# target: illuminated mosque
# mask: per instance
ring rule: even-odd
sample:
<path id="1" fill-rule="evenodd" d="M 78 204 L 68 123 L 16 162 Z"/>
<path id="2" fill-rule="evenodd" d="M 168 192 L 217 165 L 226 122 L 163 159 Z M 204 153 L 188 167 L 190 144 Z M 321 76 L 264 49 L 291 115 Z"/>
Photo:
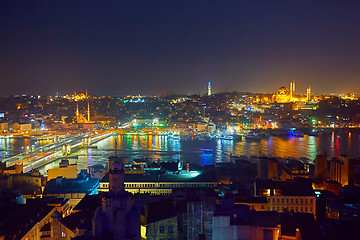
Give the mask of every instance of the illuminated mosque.
<path id="1" fill-rule="evenodd" d="M 273 101 L 279 103 L 300 102 L 298 101 L 307 102 L 311 101 L 311 90 L 310 85 L 307 89 L 307 92 L 306 97 L 298 95 L 295 95 L 295 81 L 291 81 L 290 84 L 290 90 L 289 90 L 285 87 L 281 87 L 273 96 Z"/>
<path id="2" fill-rule="evenodd" d="M 76 94 L 74 100 L 75 98 L 75 101 L 83 100 L 87 100 L 87 117 L 85 117 L 81 114 L 79 112 L 79 105 L 77 102 L 76 114 L 76 118 L 75 116 L 74 122 L 79 123 L 92 123 L 94 122 L 90 120 L 90 105 L 88 95 L 86 89 L 86 94 L 80 93 L 81 94 Z"/>
<path id="3" fill-rule="evenodd" d="M 92 123 L 92 121 L 90 119 L 90 106 L 88 101 L 87 112 L 87 118 L 83 116 L 83 115 L 79 113 L 79 107 L 77 102 L 76 116 L 74 120 L 78 123 Z"/>

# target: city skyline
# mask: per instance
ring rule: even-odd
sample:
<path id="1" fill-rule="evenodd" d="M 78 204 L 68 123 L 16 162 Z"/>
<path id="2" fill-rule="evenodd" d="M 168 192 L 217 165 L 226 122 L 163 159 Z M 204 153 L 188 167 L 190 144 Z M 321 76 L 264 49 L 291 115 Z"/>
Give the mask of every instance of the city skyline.
<path id="1" fill-rule="evenodd" d="M 3 85 L 0 91 L 0 95 L 19 94 L 39 94 L 44 95 L 67 94 L 76 90 L 87 88 L 92 95 L 118 95 L 134 94 L 155 95 L 170 92 L 181 94 L 206 93 L 206 83 L 212 82 L 212 93 L 228 91 L 263 93 L 274 93 L 282 86 L 288 87 L 289 82 L 295 80 L 297 84 L 297 92 L 305 94 L 308 86 L 316 93 L 360 93 L 358 82 L 360 57 L 358 43 L 360 39 L 360 32 L 358 28 L 360 3 L 328 1 L 325 4 L 307 1 L 301 3 L 276 1 L 246 2 L 230 1 L 226 3 L 173 1 L 169 2 L 120 2 L 112 1 L 105 3 L 72 1 L 64 2 L 50 2 L 45 4 L 29 1 L 3 1 L 0 5 L 0 31 L 4 37 L 0 39 L 2 51 L 0 58 L 0 75 Z"/>

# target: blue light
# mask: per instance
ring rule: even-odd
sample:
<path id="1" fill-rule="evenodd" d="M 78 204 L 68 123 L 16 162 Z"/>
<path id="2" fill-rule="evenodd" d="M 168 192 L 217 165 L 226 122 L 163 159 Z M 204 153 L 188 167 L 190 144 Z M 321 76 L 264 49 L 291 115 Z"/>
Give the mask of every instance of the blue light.
<path id="1" fill-rule="evenodd" d="M 209 153 L 211 154 L 207 153 L 203 153 L 201 156 L 202 160 L 201 161 L 202 166 L 209 165 L 213 165 L 214 163 L 214 159 L 213 154 Z"/>

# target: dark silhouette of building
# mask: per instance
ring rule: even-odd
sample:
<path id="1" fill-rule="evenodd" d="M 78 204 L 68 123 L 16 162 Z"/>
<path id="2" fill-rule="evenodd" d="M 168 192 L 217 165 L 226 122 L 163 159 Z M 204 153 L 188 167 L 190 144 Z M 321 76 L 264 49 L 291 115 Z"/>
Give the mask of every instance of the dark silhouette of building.
<path id="1" fill-rule="evenodd" d="M 92 221 L 92 226 L 93 236 L 98 237 L 107 233 L 111 233 L 114 240 L 135 240 L 140 239 L 140 215 L 137 208 L 133 203 L 133 195 L 125 190 L 124 185 L 124 169 L 122 163 L 115 161 L 110 165 L 109 176 L 109 192 L 104 194 L 103 194 L 100 207 L 96 211 Z"/>

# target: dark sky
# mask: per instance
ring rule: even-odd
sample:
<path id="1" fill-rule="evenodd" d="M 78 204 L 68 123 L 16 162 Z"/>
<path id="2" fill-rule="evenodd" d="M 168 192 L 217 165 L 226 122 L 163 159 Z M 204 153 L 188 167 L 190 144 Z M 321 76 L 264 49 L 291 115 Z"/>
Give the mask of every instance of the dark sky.
<path id="1" fill-rule="evenodd" d="M 127 1 L 53 0 L 36 1 L 28 0 L 1 0 L 0 5 L 0 95 L 31 93 L 38 94 L 68 94 L 76 90 L 87 89 L 92 94 L 159 94 L 168 92 L 185 93 L 206 92 L 207 82 L 211 81 L 215 92 L 228 91 L 275 92 L 280 86 L 287 86 L 291 80 L 296 80 L 297 92 L 305 92 L 308 85 L 312 86 L 313 92 L 321 93 L 340 92 L 360 92 L 360 1 L 299 1 L 287 0 L 211 1 L 131 0 Z"/>

